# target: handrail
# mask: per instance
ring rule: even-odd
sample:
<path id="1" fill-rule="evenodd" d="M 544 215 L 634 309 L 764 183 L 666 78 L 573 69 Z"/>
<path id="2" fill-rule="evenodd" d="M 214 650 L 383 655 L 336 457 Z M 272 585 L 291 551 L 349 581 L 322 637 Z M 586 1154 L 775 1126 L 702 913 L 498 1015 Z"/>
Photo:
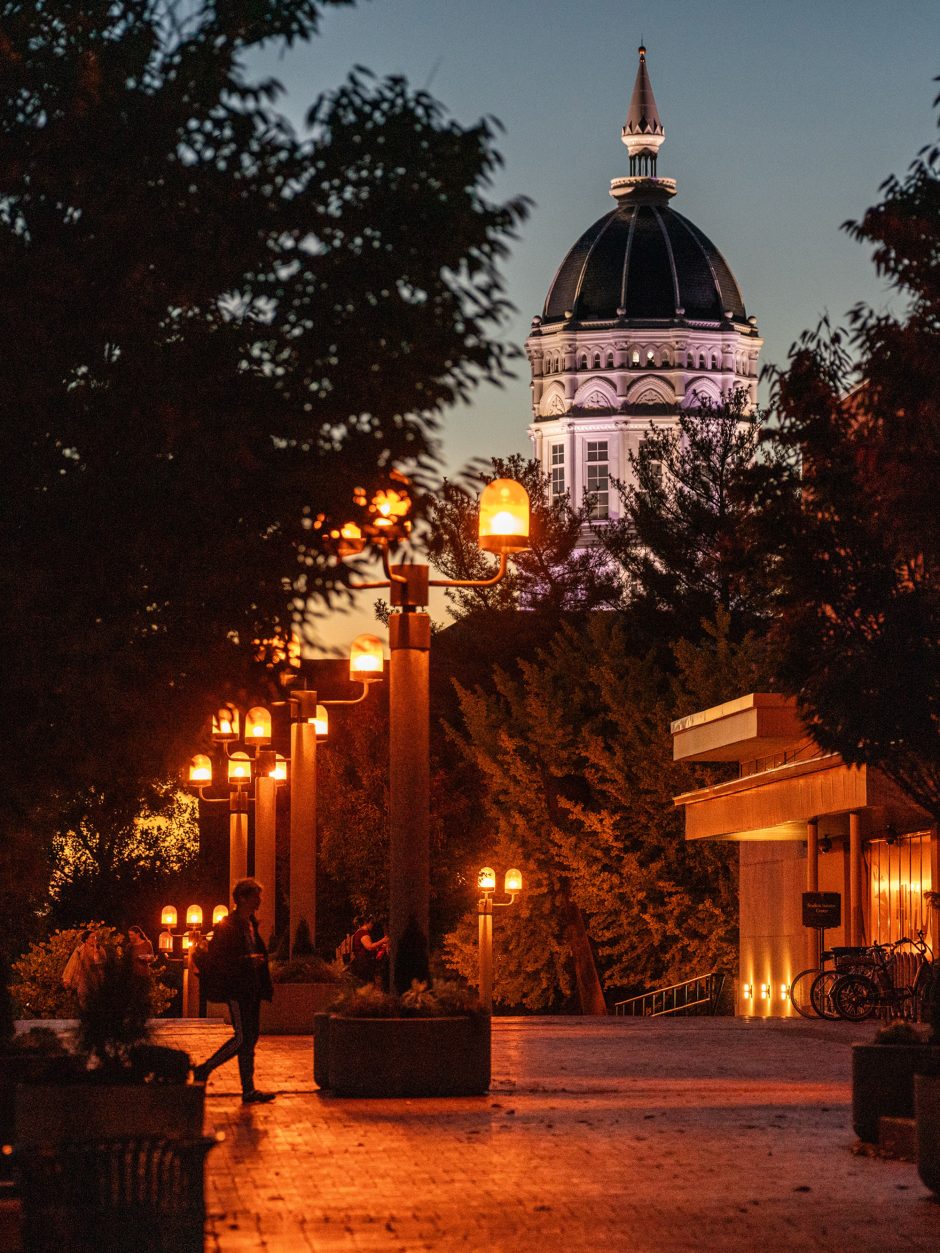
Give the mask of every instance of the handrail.
<path id="1" fill-rule="evenodd" d="M 706 975 L 698 976 L 663 988 L 653 989 L 614 1004 L 613 1013 L 619 1016 L 633 1016 L 650 1017 L 685 1014 L 705 1014 L 714 1015 L 717 1011 L 726 975 L 713 971 Z"/>

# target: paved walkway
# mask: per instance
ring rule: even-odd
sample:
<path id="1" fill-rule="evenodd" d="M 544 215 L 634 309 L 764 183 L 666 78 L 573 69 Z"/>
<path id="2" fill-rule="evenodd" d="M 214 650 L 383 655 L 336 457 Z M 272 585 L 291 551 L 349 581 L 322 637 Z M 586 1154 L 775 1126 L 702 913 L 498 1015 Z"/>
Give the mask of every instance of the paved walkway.
<path id="1" fill-rule="evenodd" d="M 723 1250 L 769 1253 L 792 1249 L 853 1253 L 940 1249 L 940 1207 L 920 1183 L 914 1165 L 856 1155 L 850 1123 L 849 1043 L 874 1031 L 845 1024 L 718 1019 L 653 1020 L 497 1019 L 494 1024 L 494 1085 L 487 1098 L 395 1101 L 337 1099 L 319 1095 L 313 1081 L 309 1037 L 263 1038 L 258 1051 L 258 1084 L 282 1092 L 270 1107 L 241 1107 L 234 1062 L 211 1077 L 207 1119 L 227 1137 L 209 1156 L 207 1250 L 511 1250 L 515 1252 L 602 1249 L 650 1251 Z M 201 1060 L 224 1035 L 224 1027 L 175 1023 L 163 1033 Z"/>

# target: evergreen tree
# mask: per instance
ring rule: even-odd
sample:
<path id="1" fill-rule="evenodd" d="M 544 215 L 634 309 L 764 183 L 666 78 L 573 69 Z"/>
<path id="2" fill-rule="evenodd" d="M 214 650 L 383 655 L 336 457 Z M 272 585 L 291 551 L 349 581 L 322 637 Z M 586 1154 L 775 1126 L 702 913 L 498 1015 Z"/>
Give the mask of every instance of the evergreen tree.
<path id="1" fill-rule="evenodd" d="M 625 572 L 628 596 L 637 622 L 643 624 L 650 638 L 691 639 L 700 635 L 702 622 L 712 619 L 717 611 L 727 614 L 736 638 L 770 619 L 776 593 L 776 565 L 772 550 L 764 541 L 759 527 L 753 478 L 757 459 L 775 466 L 781 455 L 766 435 L 764 414 L 750 411 L 748 393 L 739 388 L 717 405 L 703 396 L 695 409 L 680 412 L 676 427 L 653 426 L 630 461 L 635 482 L 616 484 L 622 503 L 622 520 L 611 523 L 603 534 L 606 550 Z"/>

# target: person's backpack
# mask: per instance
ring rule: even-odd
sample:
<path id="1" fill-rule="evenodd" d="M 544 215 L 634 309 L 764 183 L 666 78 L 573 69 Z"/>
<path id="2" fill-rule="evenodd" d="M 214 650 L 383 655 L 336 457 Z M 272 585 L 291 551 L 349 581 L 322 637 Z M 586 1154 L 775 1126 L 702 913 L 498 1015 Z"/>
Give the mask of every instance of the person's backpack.
<path id="1" fill-rule="evenodd" d="M 215 931 L 210 937 L 201 937 L 191 951 L 191 964 L 199 979 L 204 993 L 208 999 L 222 999 L 220 985 L 224 973 L 221 967 L 220 956 L 220 946 L 215 940 Z"/>

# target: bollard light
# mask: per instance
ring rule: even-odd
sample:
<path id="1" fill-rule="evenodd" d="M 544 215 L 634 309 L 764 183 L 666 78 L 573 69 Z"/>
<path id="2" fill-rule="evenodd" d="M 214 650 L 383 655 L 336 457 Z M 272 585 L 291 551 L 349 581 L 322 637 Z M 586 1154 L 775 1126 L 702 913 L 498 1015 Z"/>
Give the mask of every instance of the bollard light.
<path id="1" fill-rule="evenodd" d="M 194 904 L 189 906 L 186 912 L 186 922 L 188 927 L 201 927 L 203 920 L 203 913 L 202 908 L 198 905 Z"/>
<path id="2" fill-rule="evenodd" d="M 364 632 L 354 639 L 350 648 L 349 679 L 367 683 L 381 680 L 384 675 L 384 646 L 381 638 Z"/>
<path id="3" fill-rule="evenodd" d="M 189 780 L 190 784 L 207 785 L 212 783 L 212 764 L 210 758 L 204 754 L 197 754 L 191 760 L 189 771 Z"/>
<path id="4" fill-rule="evenodd" d="M 222 919 L 228 916 L 229 912 L 228 908 L 223 904 L 219 904 L 213 909 L 212 920 L 213 926 L 217 925 Z"/>
<path id="5" fill-rule="evenodd" d="M 512 479 L 497 479 L 487 485 L 481 494 L 479 509 L 479 547 L 485 551 L 501 554 L 524 551 L 529 548 L 529 524 L 530 506 L 527 492 L 521 484 Z"/>
<path id="6" fill-rule="evenodd" d="M 172 928 L 177 925 L 178 917 L 177 910 L 173 905 L 163 906 L 161 913 L 161 925 L 165 928 Z"/>

